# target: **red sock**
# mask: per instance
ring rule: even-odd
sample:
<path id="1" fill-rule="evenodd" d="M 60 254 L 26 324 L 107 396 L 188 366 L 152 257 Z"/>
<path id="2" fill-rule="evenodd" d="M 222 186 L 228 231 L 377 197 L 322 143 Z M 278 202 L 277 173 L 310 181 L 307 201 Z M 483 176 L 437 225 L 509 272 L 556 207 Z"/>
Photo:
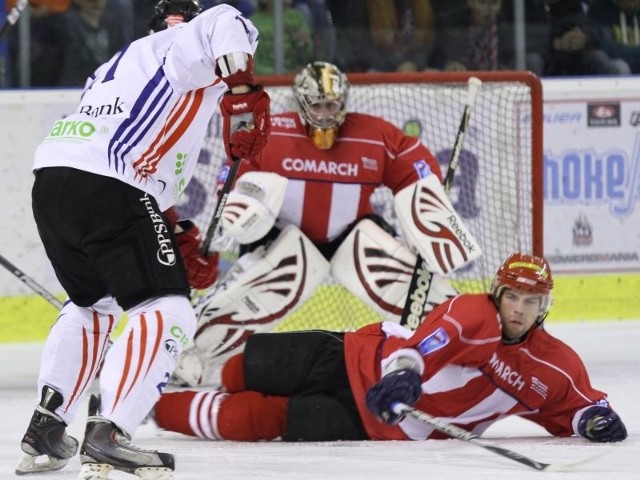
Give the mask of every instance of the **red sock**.
<path id="1" fill-rule="evenodd" d="M 252 391 L 229 394 L 221 403 L 217 421 L 217 428 L 221 437 L 226 440 L 247 441 L 272 440 L 283 435 L 285 429 L 288 398 L 284 397 L 268 396 Z"/>
<path id="2" fill-rule="evenodd" d="M 232 393 L 244 391 L 246 390 L 244 378 L 243 363 L 243 353 L 239 353 L 229 358 L 223 365 L 221 373 L 221 380 L 222 388 L 227 392 Z"/>
<path id="3" fill-rule="evenodd" d="M 182 433 L 189 435 L 196 436 L 196 434 L 189 425 L 189 414 L 191 403 L 197 392 L 193 391 L 164 393 L 156 404 L 155 409 L 155 422 L 162 428 L 166 430 Z"/>
<path id="4" fill-rule="evenodd" d="M 260 393 L 251 391 L 229 394 L 212 391 L 205 392 L 189 391 L 164 393 L 155 407 L 155 420 L 160 427 L 166 430 L 204 438 L 243 441 L 271 440 L 282 436 L 285 428 L 288 397 L 267 396 Z"/>

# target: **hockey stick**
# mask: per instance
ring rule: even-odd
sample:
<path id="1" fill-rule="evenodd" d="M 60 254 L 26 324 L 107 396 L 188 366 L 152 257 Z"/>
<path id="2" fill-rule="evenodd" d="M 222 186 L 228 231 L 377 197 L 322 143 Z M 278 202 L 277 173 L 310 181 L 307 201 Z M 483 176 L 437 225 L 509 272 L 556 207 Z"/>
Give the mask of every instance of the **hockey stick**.
<path id="1" fill-rule="evenodd" d="M 13 26 L 18 20 L 22 12 L 28 4 L 28 0 L 17 0 L 15 6 L 11 9 L 7 15 L 6 19 L 0 30 L 0 42 L 4 39 L 9 32 Z"/>
<path id="2" fill-rule="evenodd" d="M 409 317 L 415 311 L 424 312 L 434 273 L 429 271 L 426 264 L 420 255 L 418 255 L 410 283 L 405 303 L 400 320 L 400 325 L 407 325 Z M 464 139 L 469 123 L 471 112 L 473 108 L 477 94 L 482 84 L 481 80 L 476 77 L 470 77 L 468 81 L 467 98 L 462 117 L 456 136 L 447 171 L 443 182 L 444 190 L 447 195 L 450 193 L 453 183 L 454 174 L 457 169 Z"/>
<path id="3" fill-rule="evenodd" d="M 242 159 L 233 158 L 232 164 L 228 173 L 220 194 L 211 222 L 205 236 L 202 247 L 203 254 L 207 255 L 220 220 L 225 205 L 239 168 Z"/>
<path id="4" fill-rule="evenodd" d="M 5 258 L 4 256 L 0 255 L 0 264 L 8 270 L 21 281 L 59 310 L 63 309 L 63 303 L 59 300 L 51 293 L 22 271 Z"/>
<path id="5" fill-rule="evenodd" d="M 405 415 L 431 427 L 449 436 L 475 445 L 539 471 L 550 471 L 554 472 L 571 470 L 577 466 L 591 460 L 596 457 L 592 457 L 573 463 L 545 463 L 534 460 L 519 453 L 483 439 L 479 436 L 462 428 L 456 426 L 443 421 L 420 410 L 415 409 L 403 403 L 395 403 L 392 408 L 394 413 L 398 415 Z"/>

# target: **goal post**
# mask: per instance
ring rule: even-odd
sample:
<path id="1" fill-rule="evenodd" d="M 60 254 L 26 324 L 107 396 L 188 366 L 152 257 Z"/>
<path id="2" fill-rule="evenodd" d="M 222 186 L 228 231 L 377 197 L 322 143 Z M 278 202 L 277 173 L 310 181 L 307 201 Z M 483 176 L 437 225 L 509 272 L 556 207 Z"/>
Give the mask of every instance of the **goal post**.
<path id="1" fill-rule="evenodd" d="M 418 136 L 446 171 L 467 97 L 467 82 L 472 75 L 483 81 L 469 123 L 450 195 L 453 205 L 483 249 L 483 256 L 451 276 L 456 287 L 463 291 L 477 292 L 489 290 L 496 270 L 511 252 L 520 251 L 543 255 L 542 116 L 542 89 L 540 80 L 533 73 L 521 71 L 474 72 L 450 72 L 347 74 L 351 85 L 346 110 L 382 117 L 410 135 Z M 328 278 L 306 305 L 281 324 L 281 329 L 320 328 L 346 330 L 379 320 L 372 310 Z M 194 178 L 187 189 L 184 201 L 177 206 L 184 218 L 193 218 L 202 231 L 206 231 L 216 203 L 215 192 L 217 177 L 226 159 L 222 141 L 220 116 L 217 112 L 212 119 Z M 270 94 L 272 112 L 295 111 L 296 106 L 292 91 L 293 75 L 259 78 Z M 373 208 L 395 227 L 391 190 L 380 187 L 372 196 Z M 233 252 L 226 256 L 233 261 Z"/>

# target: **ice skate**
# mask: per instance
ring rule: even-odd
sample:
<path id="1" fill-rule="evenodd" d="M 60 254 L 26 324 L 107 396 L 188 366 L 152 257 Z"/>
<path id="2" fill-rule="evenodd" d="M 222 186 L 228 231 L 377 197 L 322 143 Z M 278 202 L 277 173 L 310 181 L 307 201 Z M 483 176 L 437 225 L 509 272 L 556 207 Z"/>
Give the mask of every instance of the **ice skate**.
<path id="1" fill-rule="evenodd" d="M 24 475 L 34 473 L 60 470 L 67 464 L 70 458 L 74 456 L 78 449 L 78 441 L 66 433 L 66 425 L 62 419 L 53 412 L 64 402 L 61 394 L 49 386 L 44 386 L 42 392 L 40 404 L 36 407 L 27 430 L 21 442 L 21 448 L 24 453 L 15 470 L 16 475 Z"/>
<path id="2" fill-rule="evenodd" d="M 130 444 L 130 437 L 109 420 L 100 416 L 90 416 L 87 421 L 86 433 L 80 451 L 82 466 L 78 480 L 109 480 L 109 474 L 113 469 L 133 474 L 142 480 L 169 480 L 173 479 L 174 461 L 173 455 L 167 453 L 140 449 Z"/>

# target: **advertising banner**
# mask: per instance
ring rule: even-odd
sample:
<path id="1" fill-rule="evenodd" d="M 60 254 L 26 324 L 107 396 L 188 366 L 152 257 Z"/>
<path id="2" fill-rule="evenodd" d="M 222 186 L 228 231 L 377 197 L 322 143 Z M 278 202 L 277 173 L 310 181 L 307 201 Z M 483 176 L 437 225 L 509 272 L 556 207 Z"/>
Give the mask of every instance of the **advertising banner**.
<path id="1" fill-rule="evenodd" d="M 545 254 L 554 266 L 556 273 L 615 273 L 640 271 L 640 206 L 638 202 L 640 187 L 640 80 L 634 78 L 607 81 L 599 80 L 576 82 L 575 88 L 567 89 L 566 81 L 544 81 L 544 210 Z"/>

